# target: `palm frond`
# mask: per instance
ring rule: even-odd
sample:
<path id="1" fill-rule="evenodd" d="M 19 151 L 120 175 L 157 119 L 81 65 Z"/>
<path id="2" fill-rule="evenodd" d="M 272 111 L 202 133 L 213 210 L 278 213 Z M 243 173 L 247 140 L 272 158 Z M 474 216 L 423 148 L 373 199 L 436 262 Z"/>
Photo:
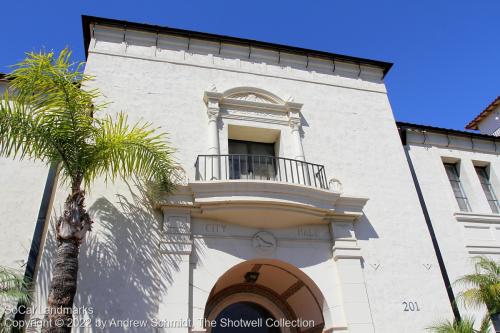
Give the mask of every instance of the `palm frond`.
<path id="1" fill-rule="evenodd" d="M 6 314 L 4 313 L 3 312 L 0 316 L 0 333 L 9 333 L 10 329 L 11 330 L 6 320 Z"/>
<path id="2" fill-rule="evenodd" d="M 17 65 L 10 76 L 10 88 L 0 106 L 0 156 L 35 159 L 44 161 L 48 164 L 61 164 L 62 178 L 70 180 L 73 188 L 79 188 L 81 184 L 89 184 L 99 176 L 104 176 L 113 180 L 118 177 L 125 178 L 135 175 L 148 182 L 161 183 L 164 189 L 171 190 L 177 174 L 171 156 L 172 150 L 168 147 L 164 134 L 156 134 L 156 129 L 147 123 L 127 124 L 127 117 L 120 113 L 115 120 L 108 116 L 101 119 L 94 114 L 102 108 L 103 104 L 94 105 L 95 101 L 100 95 L 97 90 L 88 88 L 88 82 L 93 78 L 82 73 L 82 64 L 70 63 L 71 52 L 65 48 L 57 57 L 53 52 L 28 53 L 26 59 Z"/>
<path id="3" fill-rule="evenodd" d="M 497 313 L 500 311 L 500 263 L 486 257 L 481 256 L 473 258 L 475 265 L 475 273 L 464 275 L 454 283 L 468 289 L 459 293 L 457 298 L 462 301 L 465 306 L 476 308 L 486 305 L 490 314 Z"/>
<path id="4" fill-rule="evenodd" d="M 427 329 L 434 333 L 478 333 L 474 329 L 474 320 L 469 318 L 465 318 L 461 320 L 448 321 L 441 322 L 436 324 L 428 328 Z"/>
<path id="5" fill-rule="evenodd" d="M 478 333 L 489 333 L 491 329 L 491 320 L 489 315 L 486 315 L 483 319 L 481 323 L 480 329 L 479 329 Z"/>
<path id="6" fill-rule="evenodd" d="M 3 100 L 0 103 L 0 155 L 3 156 L 24 159 L 24 158 L 46 160 L 47 156 L 51 155 L 51 149 L 50 138 L 44 129 L 30 113 L 26 105 L 10 101 L 9 93 L 5 92 Z"/>
<path id="7" fill-rule="evenodd" d="M 0 266 L 0 333 L 14 332 L 12 325 L 8 320 L 13 318 L 5 312 L 4 313 L 6 306 L 10 305 L 11 306 L 21 303 L 21 304 L 28 305 L 31 300 L 31 292 L 30 290 L 31 284 L 26 282 L 21 273 L 5 267 Z"/>
<path id="8" fill-rule="evenodd" d="M 81 64 L 74 64 L 69 61 L 71 53 L 68 49 L 64 49 L 57 57 L 53 52 L 45 53 L 28 53 L 26 59 L 15 66 L 14 71 L 9 75 L 10 81 L 10 97 L 6 94 L 6 100 L 2 102 L 3 129 L 0 133 L 2 138 L 3 154 L 15 157 L 24 157 L 44 160 L 48 163 L 55 162 L 63 162 L 62 170 L 64 175 L 72 179 L 83 173 L 81 161 L 89 153 L 89 140 L 95 130 L 93 113 L 101 107 L 92 103 L 99 95 L 98 91 L 81 89 L 85 82 L 92 80 L 90 76 L 84 75 L 81 71 Z M 23 117 L 22 127 L 16 125 L 14 116 Z M 39 141 L 32 141 L 33 133 L 41 134 L 36 137 Z M 42 149 L 36 149 L 39 145 Z"/>
<path id="9" fill-rule="evenodd" d="M 20 273 L 8 268 L 0 266 L 0 299 L 4 301 L 13 301 L 20 302 L 26 304 L 30 301 L 30 283 L 26 282 L 24 278 Z"/>
<path id="10" fill-rule="evenodd" d="M 171 189 L 177 177 L 176 165 L 171 157 L 172 151 L 167 142 L 165 133 L 156 134 L 156 130 L 151 124 L 138 122 L 133 125 L 128 124 L 126 115 L 119 113 L 114 120 L 111 115 L 99 121 L 98 130 L 94 139 L 95 143 L 95 149 L 88 171 L 85 177 L 88 182 L 99 176 L 104 176 L 113 180 L 118 177 L 124 179 L 134 176 L 144 180 L 162 184 L 164 189 Z"/>

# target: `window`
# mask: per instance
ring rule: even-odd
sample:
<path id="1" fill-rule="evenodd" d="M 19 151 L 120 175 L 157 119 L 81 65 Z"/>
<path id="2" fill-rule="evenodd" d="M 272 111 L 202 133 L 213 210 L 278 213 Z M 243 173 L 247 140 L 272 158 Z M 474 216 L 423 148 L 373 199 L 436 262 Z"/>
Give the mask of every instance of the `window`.
<path id="1" fill-rule="evenodd" d="M 456 199 L 458 204 L 461 211 L 471 211 L 469 203 L 462 186 L 456 164 L 444 163 L 444 166 L 452 188 Z"/>
<path id="2" fill-rule="evenodd" d="M 500 211 L 498 201 L 491 184 L 489 178 L 489 176 L 487 172 L 486 167 L 476 166 L 475 165 L 475 169 L 487 199 L 491 209 L 493 213 L 498 214 L 500 213 Z"/>
<path id="3" fill-rule="evenodd" d="M 271 180 L 276 177 L 274 143 L 263 143 L 235 140 L 229 140 L 229 169 L 230 179 L 254 179 Z"/>

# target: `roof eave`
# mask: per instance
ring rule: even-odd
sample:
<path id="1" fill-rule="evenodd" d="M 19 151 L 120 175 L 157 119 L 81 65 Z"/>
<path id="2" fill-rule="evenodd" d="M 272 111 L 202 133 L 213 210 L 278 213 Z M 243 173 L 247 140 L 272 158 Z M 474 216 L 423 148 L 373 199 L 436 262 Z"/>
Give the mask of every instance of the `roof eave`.
<path id="1" fill-rule="evenodd" d="M 207 33 L 173 28 L 134 22 L 84 15 L 82 15 L 82 25 L 84 41 L 85 56 L 88 57 L 88 49 L 91 37 L 89 28 L 91 23 L 101 24 L 111 26 L 117 26 L 154 32 L 162 32 L 166 34 L 171 34 L 194 38 L 198 38 L 208 40 L 215 40 L 228 43 L 242 45 L 247 45 L 251 44 L 257 47 L 282 51 L 298 54 L 338 60 L 354 63 L 364 64 L 378 67 L 383 69 L 383 76 L 384 78 L 393 65 L 392 63 L 343 55 L 332 53 L 279 44 L 265 42 L 228 36 Z"/>
<path id="2" fill-rule="evenodd" d="M 480 122 L 491 114 L 496 108 L 500 106 L 500 96 L 499 96 L 491 102 L 484 110 L 471 121 L 467 124 L 465 128 L 471 130 L 478 130 L 479 128 L 478 126 Z"/>
<path id="3" fill-rule="evenodd" d="M 450 135 L 471 138 L 486 140 L 500 141 L 500 137 L 498 137 L 491 135 L 471 132 L 444 128 L 425 125 L 416 124 L 405 122 L 396 121 L 396 124 L 399 129 L 411 129 L 420 131 L 431 132 L 439 134 Z"/>

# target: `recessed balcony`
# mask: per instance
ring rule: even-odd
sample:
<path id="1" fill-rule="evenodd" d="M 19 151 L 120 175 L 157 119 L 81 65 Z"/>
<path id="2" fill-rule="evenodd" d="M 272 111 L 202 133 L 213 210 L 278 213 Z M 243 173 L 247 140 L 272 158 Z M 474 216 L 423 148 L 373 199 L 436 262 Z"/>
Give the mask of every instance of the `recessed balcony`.
<path id="1" fill-rule="evenodd" d="M 324 166 L 299 160 L 265 155 L 229 154 L 224 155 L 199 155 L 196 160 L 195 166 L 196 172 L 195 181 L 213 181 L 220 180 L 224 181 L 237 180 L 262 181 L 277 182 L 307 186 L 328 190 L 328 182 Z"/>

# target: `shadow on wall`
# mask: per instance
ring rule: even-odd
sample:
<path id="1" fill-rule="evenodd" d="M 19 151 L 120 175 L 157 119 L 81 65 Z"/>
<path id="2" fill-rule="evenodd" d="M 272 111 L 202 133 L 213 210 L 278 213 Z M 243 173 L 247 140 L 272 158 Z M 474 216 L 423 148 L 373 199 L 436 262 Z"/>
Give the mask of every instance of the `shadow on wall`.
<path id="1" fill-rule="evenodd" d="M 265 254 L 259 253 L 253 248 L 251 238 L 246 239 L 236 238 L 233 239 L 229 238 L 222 240 L 216 238 L 202 237 L 194 239 L 193 244 L 192 261 L 199 265 L 213 265 L 214 263 L 206 257 L 210 253 L 209 249 L 229 254 L 243 261 L 251 260 L 257 258 L 279 259 L 291 264 L 299 268 L 303 268 L 316 265 L 327 261 L 332 260 L 332 245 L 331 241 L 325 241 L 317 242 L 311 239 L 311 243 L 305 243 L 303 238 L 297 241 L 294 246 L 284 245 L 279 245 L 283 239 L 278 238 L 278 244 L 277 251 L 270 254 Z M 367 240 L 379 238 L 378 234 L 367 216 L 363 215 L 359 220 L 355 222 L 355 235 L 358 240 Z M 330 232 L 325 224 L 324 232 L 330 237 Z M 268 229 L 259 229 L 273 233 L 274 228 Z M 204 263 L 208 260 L 208 264 Z M 299 226 L 304 228 L 304 225 Z"/>
<path id="2" fill-rule="evenodd" d="M 80 249 L 78 287 L 74 303 L 76 307 L 90 308 L 92 312 L 77 314 L 82 319 L 91 319 L 92 325 L 95 329 L 97 321 L 122 320 L 149 320 L 157 317 L 159 297 L 165 292 L 172 281 L 172 272 L 178 269 L 178 258 L 159 254 L 159 247 L 163 226 L 163 220 L 161 212 L 153 210 L 150 202 L 144 192 L 134 193 L 131 189 L 131 197 L 115 194 L 116 202 L 111 202 L 105 197 L 98 198 L 88 209 L 94 221 L 94 230 L 88 234 Z M 53 256 L 56 246 L 53 229 L 47 237 L 45 254 L 42 260 L 42 267 L 52 268 Z M 40 270 L 38 282 L 41 289 L 42 303 L 46 301 L 50 280 L 50 269 Z M 98 327 L 100 332 L 124 332 L 123 326 L 106 328 Z M 128 327 L 128 332 L 149 332 L 152 328 L 138 327 L 140 328 Z M 55 226 L 55 217 L 51 222 L 51 226 Z"/>
<path id="3" fill-rule="evenodd" d="M 366 215 L 363 215 L 355 224 L 355 230 L 356 238 L 359 240 L 368 240 L 372 239 L 379 238 L 379 236 L 374 228 L 372 224 Z"/>

